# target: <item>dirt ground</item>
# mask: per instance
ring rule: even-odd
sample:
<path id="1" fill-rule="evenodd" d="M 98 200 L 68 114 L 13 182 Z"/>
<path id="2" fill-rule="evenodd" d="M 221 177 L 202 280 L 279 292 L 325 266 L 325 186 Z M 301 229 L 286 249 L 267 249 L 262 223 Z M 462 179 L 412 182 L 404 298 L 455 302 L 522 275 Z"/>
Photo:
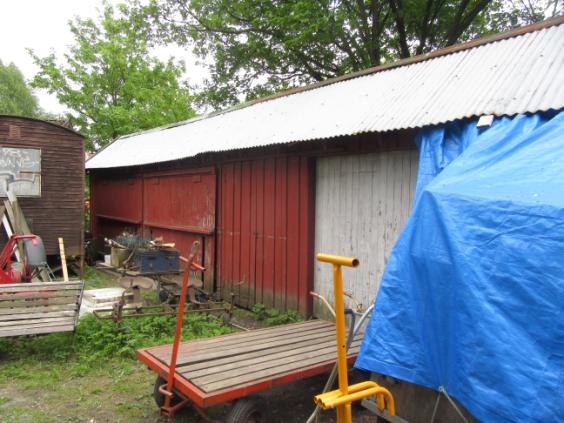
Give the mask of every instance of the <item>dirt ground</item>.
<path id="1" fill-rule="evenodd" d="M 0 423 L 113 423 L 128 422 L 151 423 L 170 421 L 160 416 L 152 395 L 156 375 L 135 359 L 111 359 L 94 365 L 56 360 L 52 363 L 43 363 L 30 357 L 19 359 L 8 359 L 0 355 Z M 265 423 L 305 422 L 314 409 L 313 396 L 321 392 L 328 375 L 319 376 L 280 386 L 261 393 L 267 405 L 268 417 Z M 256 321 L 250 312 L 240 311 L 234 315 L 234 322 L 247 328 L 263 327 L 265 323 Z M 205 422 L 193 409 L 188 408 L 175 416 L 174 422 L 198 423 Z M 360 407 L 353 407 L 354 423 L 376 422 L 376 417 Z M 94 272 L 89 282 L 90 288 L 116 285 L 112 278 L 102 278 Z M 214 419 L 224 419 L 231 405 L 227 404 L 207 410 Z M 321 413 L 320 422 L 336 422 L 335 411 Z"/>
<path id="2" fill-rule="evenodd" d="M 154 374 L 140 364 L 133 363 L 130 369 L 124 370 L 120 365 L 113 368 L 111 364 L 100 372 L 86 376 L 61 374 L 54 375 L 40 368 L 28 370 L 46 374 L 41 379 L 20 377 L 16 380 L 5 380 L 0 382 L 0 422 L 31 422 L 35 423 L 50 422 L 84 422 L 91 423 L 138 422 L 142 423 L 165 422 L 169 420 L 159 417 L 157 408 L 152 397 Z M 261 394 L 266 402 L 269 414 L 268 422 L 305 422 L 313 409 L 313 396 L 321 391 L 326 379 L 326 374 L 274 388 Z M 173 421 L 178 422 L 195 423 L 206 422 L 192 409 L 188 408 L 177 415 Z M 353 407 L 354 422 L 376 422 L 376 417 L 360 407 Z M 225 416 L 229 409 L 229 404 L 208 410 L 212 418 L 219 419 Z M 321 413 L 320 422 L 336 422 L 335 413 L 331 411 Z"/>

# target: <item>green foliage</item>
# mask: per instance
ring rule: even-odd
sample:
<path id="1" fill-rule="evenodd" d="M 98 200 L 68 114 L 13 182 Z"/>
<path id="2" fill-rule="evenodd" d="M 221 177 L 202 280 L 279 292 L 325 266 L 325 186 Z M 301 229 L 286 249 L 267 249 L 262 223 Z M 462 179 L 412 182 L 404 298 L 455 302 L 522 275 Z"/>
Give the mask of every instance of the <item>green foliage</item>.
<path id="1" fill-rule="evenodd" d="M 268 316 L 267 312 L 267 308 L 262 304 L 255 304 L 252 308 L 252 312 L 255 313 L 255 316 L 258 321 L 265 321 Z"/>
<path id="2" fill-rule="evenodd" d="M 57 96 L 58 100 L 72 111 L 67 116 L 69 122 L 89 139 L 88 149 L 96 150 L 118 136 L 183 120 L 192 117 L 194 113 L 190 106 L 191 98 L 186 84 L 180 79 L 184 71 L 184 65 L 171 59 L 165 63 L 149 55 L 151 28 L 144 20 L 130 15 L 124 5 L 117 6 L 117 10 L 105 2 L 102 14 L 97 20 L 76 18 L 68 24 L 76 40 L 62 61 L 54 53 L 42 58 L 31 53 L 40 70 L 33 80 L 33 87 L 46 89 Z"/>
<path id="3" fill-rule="evenodd" d="M 100 320 L 92 315 L 87 315 L 80 320 L 75 335 L 68 333 L 53 334 L 37 337 L 0 338 L 0 357 L 12 359 L 31 357 L 42 362 L 62 362 L 73 359 L 77 363 L 81 363 L 85 370 L 91 367 L 105 359 L 118 357 L 130 359 L 134 358 L 136 349 L 162 344 L 172 343 L 174 336 L 176 318 L 172 316 L 151 316 L 142 318 L 125 320 L 121 323 L 117 324 L 110 320 Z M 186 315 L 184 322 L 182 339 L 186 340 L 214 336 L 232 332 L 231 328 L 224 326 L 221 320 L 217 316 L 201 313 Z"/>
<path id="4" fill-rule="evenodd" d="M 255 304 L 252 308 L 253 313 L 255 313 L 255 318 L 259 321 L 264 321 L 268 326 L 272 326 L 299 322 L 304 320 L 303 316 L 302 316 L 297 312 L 292 310 L 286 311 L 282 311 L 275 309 L 268 309 L 262 304 Z"/>
<path id="5" fill-rule="evenodd" d="M 557 0 L 540 0 L 536 2 L 515 2 L 511 0 L 343 0 L 272 0 L 152 0 L 150 6 L 136 6 L 138 16 L 151 17 L 160 31 L 159 38 L 195 47 L 194 52 L 209 64 L 211 76 L 201 100 L 219 107 L 238 102 L 242 96 L 251 99 L 291 86 L 322 80 L 446 46 L 478 36 L 501 31 L 514 25 L 541 20 L 545 15 L 562 13 L 562 3 Z"/>
<path id="6" fill-rule="evenodd" d="M 4 114 L 20 116 L 35 117 L 40 113 L 37 100 L 27 84 L 21 71 L 12 63 L 4 65 L 0 59 L 0 114 Z"/>
<path id="7" fill-rule="evenodd" d="M 85 282 L 85 289 L 94 289 L 110 287 L 115 285 L 113 277 L 108 274 L 98 271 L 95 267 L 91 266 L 85 266 L 85 272 L 84 276 Z"/>

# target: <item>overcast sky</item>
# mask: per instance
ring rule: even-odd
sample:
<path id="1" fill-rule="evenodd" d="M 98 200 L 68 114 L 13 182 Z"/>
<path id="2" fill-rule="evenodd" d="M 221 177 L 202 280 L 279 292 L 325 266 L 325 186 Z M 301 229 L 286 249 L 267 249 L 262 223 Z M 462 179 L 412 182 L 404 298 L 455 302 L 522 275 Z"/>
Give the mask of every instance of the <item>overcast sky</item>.
<path id="1" fill-rule="evenodd" d="M 62 55 L 73 41 L 67 22 L 75 16 L 85 17 L 96 17 L 101 6 L 102 0 L 2 0 L 1 4 L 0 41 L 0 59 L 5 64 L 12 62 L 21 69 L 26 79 L 30 80 L 38 70 L 26 50 L 31 47 L 39 56 L 45 56 L 53 49 L 58 57 Z M 164 61 L 172 55 L 185 61 L 187 70 L 186 78 L 192 85 L 201 83 L 206 74 L 204 69 L 196 65 L 194 57 L 187 51 L 174 46 L 166 48 L 160 48 L 153 53 Z M 49 112 L 58 113 L 62 112 L 66 109 L 59 104 L 56 98 L 42 90 L 36 90 L 35 93 L 43 109 Z M 124 1 L 109 0 L 113 5 Z"/>

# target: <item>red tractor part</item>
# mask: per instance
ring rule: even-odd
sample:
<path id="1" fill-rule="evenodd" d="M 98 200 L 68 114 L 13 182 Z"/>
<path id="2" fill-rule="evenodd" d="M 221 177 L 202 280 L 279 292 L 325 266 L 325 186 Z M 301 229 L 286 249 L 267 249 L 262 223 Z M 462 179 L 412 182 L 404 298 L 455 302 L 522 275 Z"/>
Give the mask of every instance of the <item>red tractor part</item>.
<path id="1" fill-rule="evenodd" d="M 0 254 L 0 284 L 8 284 L 24 282 L 31 282 L 32 276 L 32 272 L 25 257 L 23 259 L 23 266 L 21 270 L 14 269 L 12 265 L 12 256 L 18 241 L 27 239 L 31 239 L 32 244 L 35 245 L 38 243 L 38 237 L 35 235 L 12 235 L 8 241 Z"/>

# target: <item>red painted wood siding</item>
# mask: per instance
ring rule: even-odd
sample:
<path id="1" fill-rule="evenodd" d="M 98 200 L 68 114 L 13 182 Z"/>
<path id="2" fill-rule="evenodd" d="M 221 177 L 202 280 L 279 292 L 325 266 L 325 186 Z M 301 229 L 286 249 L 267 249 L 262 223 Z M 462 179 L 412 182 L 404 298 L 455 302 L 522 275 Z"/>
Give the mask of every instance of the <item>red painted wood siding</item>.
<path id="1" fill-rule="evenodd" d="M 311 299 L 308 292 L 312 289 L 313 249 L 314 182 L 314 172 L 311 160 L 301 157 L 281 157 L 223 164 L 221 167 L 218 228 L 218 274 L 217 281 L 223 298 L 228 298 L 231 292 L 236 293 L 236 303 L 247 308 L 260 302 L 268 307 L 298 310 L 305 315 L 311 314 Z"/>
<path id="2" fill-rule="evenodd" d="M 216 197 L 216 175 L 213 167 L 173 172 L 157 172 L 144 175 L 143 214 L 144 231 L 147 236 L 156 237 L 162 236 L 165 242 L 175 242 L 182 255 L 187 256 L 194 240 L 200 241 L 201 247 L 197 260 L 203 263 L 207 270 L 203 275 L 206 290 L 212 293 L 214 281 L 215 229 Z"/>
<path id="3" fill-rule="evenodd" d="M 92 202 L 91 206 L 94 215 L 101 219 L 118 221 L 138 225 L 142 222 L 142 197 L 143 183 L 142 178 L 138 176 L 124 177 L 105 177 L 91 176 L 91 194 Z"/>

